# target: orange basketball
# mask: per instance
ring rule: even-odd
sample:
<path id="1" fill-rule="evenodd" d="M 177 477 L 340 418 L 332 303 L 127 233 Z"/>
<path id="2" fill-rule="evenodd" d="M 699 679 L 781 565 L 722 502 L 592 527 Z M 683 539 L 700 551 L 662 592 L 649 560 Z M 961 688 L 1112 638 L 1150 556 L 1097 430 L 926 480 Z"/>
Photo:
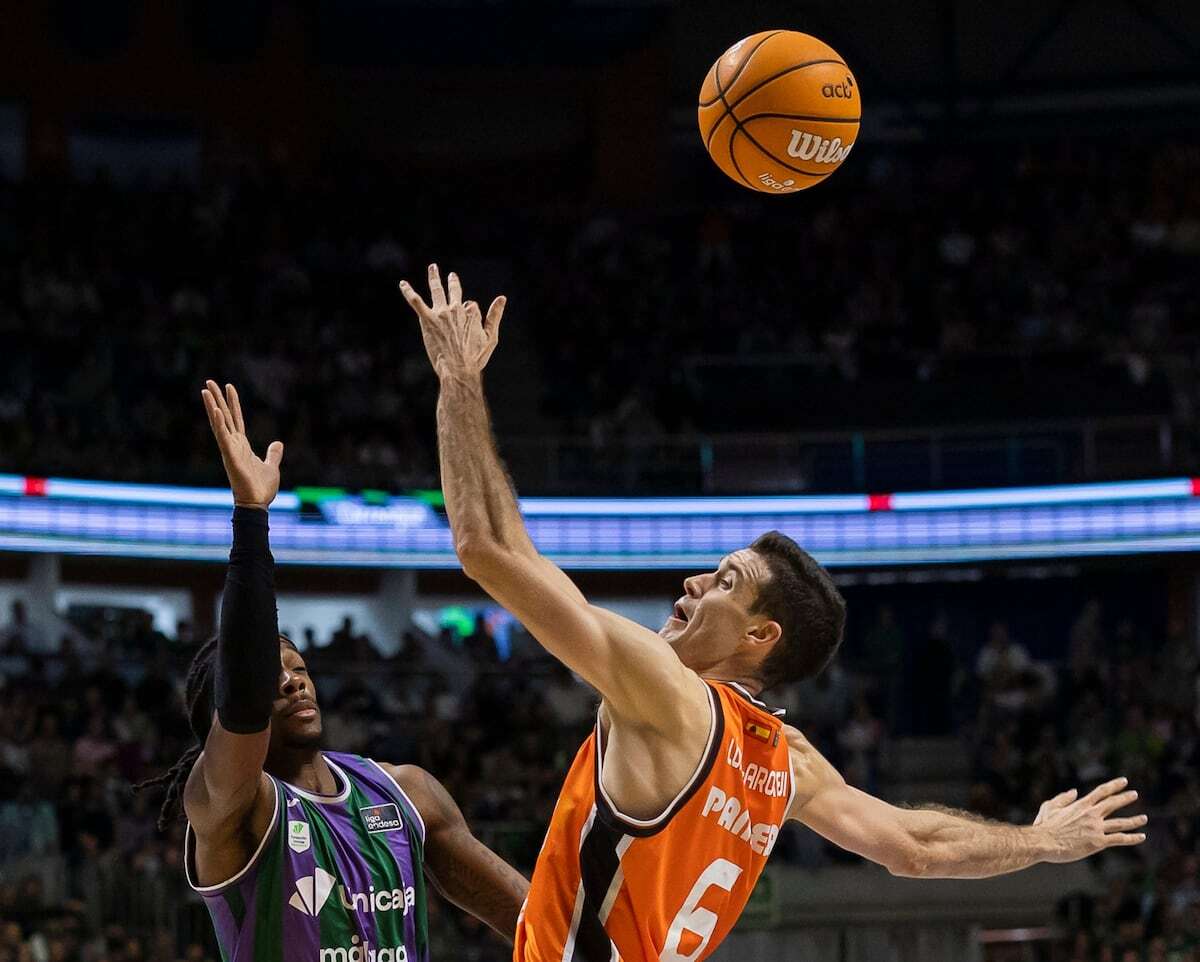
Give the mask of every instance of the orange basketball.
<path id="1" fill-rule="evenodd" d="M 765 193 L 791 193 L 808 188 L 829 176 L 846 159 L 857 137 L 862 105 L 857 81 L 840 55 L 825 43 L 809 35 L 785 29 L 756 33 L 736 43 L 717 60 L 705 79 L 700 92 L 698 118 L 701 137 L 713 160 L 728 176 L 744 186 Z"/>

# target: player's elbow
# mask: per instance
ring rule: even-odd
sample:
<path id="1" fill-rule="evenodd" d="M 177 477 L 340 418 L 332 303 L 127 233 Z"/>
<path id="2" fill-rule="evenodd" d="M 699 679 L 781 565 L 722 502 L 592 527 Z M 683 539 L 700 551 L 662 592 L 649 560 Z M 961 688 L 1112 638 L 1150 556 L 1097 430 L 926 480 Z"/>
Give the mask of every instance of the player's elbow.
<path id="1" fill-rule="evenodd" d="M 906 839 L 891 849 L 883 861 L 884 866 L 892 876 L 904 878 L 926 878 L 932 874 L 934 862 L 931 851 L 914 839 Z"/>
<path id="2" fill-rule="evenodd" d="M 455 543 L 455 551 L 464 573 L 471 579 L 477 582 L 484 582 L 498 566 L 503 550 L 496 540 L 477 534 L 459 536 Z"/>

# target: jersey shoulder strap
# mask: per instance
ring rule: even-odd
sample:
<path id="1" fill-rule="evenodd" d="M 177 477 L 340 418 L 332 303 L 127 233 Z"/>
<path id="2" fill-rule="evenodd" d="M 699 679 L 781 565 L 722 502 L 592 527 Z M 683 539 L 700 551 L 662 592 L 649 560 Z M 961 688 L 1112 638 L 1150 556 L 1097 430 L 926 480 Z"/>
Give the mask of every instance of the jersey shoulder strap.
<path id="1" fill-rule="evenodd" d="M 389 805 L 397 806 L 399 814 L 412 825 L 423 846 L 426 839 L 426 827 L 419 809 L 389 771 L 374 759 L 349 753 L 325 752 L 326 757 L 333 760 L 347 775 L 371 804 L 364 809 L 363 814 L 368 823 L 377 817 L 385 819 L 391 814 L 388 810 Z"/>

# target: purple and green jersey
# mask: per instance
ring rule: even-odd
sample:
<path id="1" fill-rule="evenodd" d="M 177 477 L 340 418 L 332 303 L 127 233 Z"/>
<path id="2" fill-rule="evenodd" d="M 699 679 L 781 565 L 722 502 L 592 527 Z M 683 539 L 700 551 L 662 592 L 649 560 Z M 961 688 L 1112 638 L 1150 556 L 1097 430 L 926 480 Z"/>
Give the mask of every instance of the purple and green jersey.
<path id="1" fill-rule="evenodd" d="M 201 887 L 194 883 L 194 838 L 189 825 L 184 846 L 188 881 L 203 898 L 213 921 L 223 962 L 428 962 L 426 899 L 422 867 L 425 830 L 420 814 L 399 785 L 374 761 L 355 755 L 325 752 L 325 758 L 338 781 L 339 792 L 329 796 L 313 794 L 272 777 L 276 795 L 272 823 L 248 865 L 237 876 L 217 886 Z"/>

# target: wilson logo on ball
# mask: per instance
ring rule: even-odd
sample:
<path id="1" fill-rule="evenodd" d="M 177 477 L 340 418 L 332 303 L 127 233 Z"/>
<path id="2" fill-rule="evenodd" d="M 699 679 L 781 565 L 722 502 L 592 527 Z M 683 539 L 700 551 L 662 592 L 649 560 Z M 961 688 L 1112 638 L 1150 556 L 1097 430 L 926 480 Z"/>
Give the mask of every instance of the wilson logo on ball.
<path id="1" fill-rule="evenodd" d="M 853 147 L 853 143 L 843 145 L 839 137 L 827 140 L 811 133 L 793 129 L 787 152 L 791 157 L 819 164 L 837 165 L 843 162 Z"/>
<path id="2" fill-rule="evenodd" d="M 849 99 L 853 97 L 853 93 L 854 83 L 852 78 L 847 76 L 844 82 L 839 84 L 827 83 L 822 86 L 821 93 L 824 98 Z"/>

